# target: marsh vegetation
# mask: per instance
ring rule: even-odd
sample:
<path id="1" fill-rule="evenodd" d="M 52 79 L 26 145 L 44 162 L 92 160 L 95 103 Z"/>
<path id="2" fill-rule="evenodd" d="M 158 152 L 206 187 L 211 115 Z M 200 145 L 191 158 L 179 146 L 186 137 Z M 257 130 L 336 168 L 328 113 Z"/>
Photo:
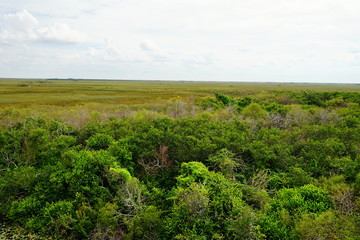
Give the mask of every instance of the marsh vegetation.
<path id="1" fill-rule="evenodd" d="M 216 82 L 108 81 L 34 80 L 0 80 L 0 219 L 1 223 L 0 238 L 71 239 L 360 239 L 360 85 L 348 85 Z"/>

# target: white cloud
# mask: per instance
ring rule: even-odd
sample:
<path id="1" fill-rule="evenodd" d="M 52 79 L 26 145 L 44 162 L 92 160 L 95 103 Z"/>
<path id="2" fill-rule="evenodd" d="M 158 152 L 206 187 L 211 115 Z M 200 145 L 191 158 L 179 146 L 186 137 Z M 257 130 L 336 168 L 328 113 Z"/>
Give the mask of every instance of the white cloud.
<path id="1" fill-rule="evenodd" d="M 171 56 L 163 49 L 159 47 L 159 46 L 148 40 L 147 40 L 140 42 L 139 46 L 143 53 L 147 55 L 150 60 L 154 62 L 163 62 L 174 61 L 175 58 L 176 60 L 176 56 Z"/>
<path id="2" fill-rule="evenodd" d="M 3 29 L 0 33 L 0 42 L 8 44 L 25 41 L 31 41 L 37 38 L 35 30 L 38 25 L 38 20 L 25 10 L 12 14 L 8 14 L 4 16 L 4 20 Z"/>
<path id="3" fill-rule="evenodd" d="M 36 18 L 26 10 L 22 10 L 14 14 L 8 14 L 4 16 L 3 30 L 0 33 L 0 42 L 7 44 L 14 44 L 26 42 L 35 42 L 39 41 L 48 43 L 53 44 L 73 44 L 86 42 L 87 38 L 85 34 L 72 28 L 66 23 L 56 23 L 47 27 L 41 26 L 37 18 Z"/>
<path id="4" fill-rule="evenodd" d="M 24 32 L 30 31 L 34 29 L 34 27 L 38 25 L 38 20 L 27 11 L 25 10 L 20 11 L 14 14 L 6 14 L 4 18 L 6 22 L 5 28 L 10 28 L 15 31 Z"/>
<path id="5" fill-rule="evenodd" d="M 202 66 L 208 66 L 214 63 L 214 59 L 212 57 L 208 56 L 196 55 L 197 56 L 192 56 L 184 59 L 184 64 L 187 66 L 197 67 Z"/>
<path id="6" fill-rule="evenodd" d="M 83 33 L 72 28 L 68 25 L 64 23 L 57 23 L 48 27 L 39 28 L 37 31 L 38 36 L 38 40 L 50 43 L 73 44 L 86 42 L 88 40 L 87 36 Z"/>
<path id="7" fill-rule="evenodd" d="M 160 48 L 153 43 L 148 41 L 142 41 L 140 44 L 140 48 L 145 51 L 155 51 L 159 49 Z"/>
<path id="8" fill-rule="evenodd" d="M 123 45 L 120 43 L 115 43 L 109 40 L 106 40 L 106 42 L 96 48 L 91 48 L 88 52 L 88 54 L 92 57 L 99 59 L 97 60 L 112 62 L 146 62 L 150 61 L 150 58 L 144 53 L 135 48 Z"/>

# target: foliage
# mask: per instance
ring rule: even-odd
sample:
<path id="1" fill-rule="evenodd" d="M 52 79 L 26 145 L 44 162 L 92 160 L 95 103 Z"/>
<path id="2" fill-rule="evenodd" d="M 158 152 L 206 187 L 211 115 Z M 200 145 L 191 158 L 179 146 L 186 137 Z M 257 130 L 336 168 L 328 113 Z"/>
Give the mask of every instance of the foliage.
<path id="1" fill-rule="evenodd" d="M 171 209 L 171 213 L 167 219 L 167 233 L 170 238 L 189 239 L 232 238 L 233 239 L 253 239 L 260 235 L 256 221 L 256 215 L 250 207 L 246 207 L 242 199 L 242 192 L 241 185 L 230 179 L 226 178 L 220 173 L 216 173 L 208 170 L 202 163 L 196 162 L 182 163 L 177 186 L 173 191 L 173 196 L 174 204 Z"/>
<path id="2" fill-rule="evenodd" d="M 352 219 L 346 218 L 343 216 L 338 216 L 335 211 L 329 210 L 318 215 L 312 214 L 308 214 L 304 215 L 296 225 L 296 232 L 300 235 L 302 239 L 351 239 L 358 234 L 355 223 Z"/>
<path id="3" fill-rule="evenodd" d="M 0 238 L 29 239 L 255 239 L 357 239 L 359 235 L 360 193 L 360 128 L 359 93 L 343 86 L 341 91 L 305 90 L 310 87 L 288 85 L 285 91 L 271 85 L 241 85 L 244 89 L 221 84 L 214 86 L 186 82 L 182 88 L 175 82 L 176 89 L 169 89 L 170 83 L 146 83 L 142 86 L 124 81 L 125 89 L 120 83 L 105 83 L 99 95 L 99 86 L 79 81 L 72 87 L 65 82 L 54 82 L 54 89 L 67 89 L 68 95 L 84 103 L 62 103 L 58 105 L 33 105 L 29 109 L 25 106 L 15 105 L 0 110 Z M 88 85 L 88 98 L 84 100 L 77 94 L 84 91 L 79 84 Z M 34 81 L 32 89 L 51 89 L 47 82 L 39 85 Z M 16 94 L 9 85 L 4 85 L 9 91 L 9 99 Z M 14 86 L 23 94 L 25 89 Z M 32 103 L 46 100 L 39 98 Z M 116 100 L 120 92 L 123 98 Z M 160 99 L 152 99 L 159 94 Z"/>
<path id="4" fill-rule="evenodd" d="M 247 106 L 242 110 L 242 114 L 243 116 L 255 119 L 258 119 L 264 117 L 266 115 L 266 111 L 257 103 L 251 103 L 251 104 Z"/>

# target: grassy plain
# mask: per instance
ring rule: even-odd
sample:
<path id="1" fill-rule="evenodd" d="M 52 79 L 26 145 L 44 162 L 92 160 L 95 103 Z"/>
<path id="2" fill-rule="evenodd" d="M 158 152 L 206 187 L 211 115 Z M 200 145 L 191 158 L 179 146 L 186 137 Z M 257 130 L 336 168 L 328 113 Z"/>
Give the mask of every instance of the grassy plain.
<path id="1" fill-rule="evenodd" d="M 0 123 L 7 125 L 14 121 L 33 116 L 41 116 L 61 119 L 76 125 L 81 125 L 92 118 L 106 119 L 111 116 L 120 117 L 127 114 L 132 114 L 132 110 L 166 108 L 166 106 L 180 100 L 186 103 L 192 102 L 196 99 L 211 96 L 218 92 L 237 97 L 246 96 L 266 97 L 272 91 L 301 91 L 305 90 L 322 91 L 351 91 L 360 92 L 360 84 L 312 84 L 290 83 L 265 83 L 243 82 L 216 82 L 184 81 L 136 81 L 124 80 L 120 81 L 80 80 L 55 80 L 33 79 L 0 79 Z"/>
<path id="2" fill-rule="evenodd" d="M 283 91 L 306 90 L 329 91 L 355 91 L 360 92 L 360 84 L 312 84 L 290 83 L 264 83 L 242 82 L 212 82 L 170 81 L 113 81 L 79 80 L 46 80 L 6 79 L 0 80 L 0 103 L 2 107 L 15 104 L 25 105 L 32 104 L 46 104 L 63 105 L 92 102 L 98 102 L 128 104 L 141 104 L 161 99 L 170 99 L 175 97 L 186 98 L 209 96 L 216 92 L 221 92 L 233 95 L 256 94 L 262 91 L 283 90 Z"/>

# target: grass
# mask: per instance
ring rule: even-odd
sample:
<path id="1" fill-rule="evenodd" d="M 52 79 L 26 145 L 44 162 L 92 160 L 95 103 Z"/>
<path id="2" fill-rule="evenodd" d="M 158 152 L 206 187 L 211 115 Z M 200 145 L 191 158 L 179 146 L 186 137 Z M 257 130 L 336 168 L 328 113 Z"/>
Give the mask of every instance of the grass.
<path id="1" fill-rule="evenodd" d="M 105 121 L 111 117 L 120 117 L 132 115 L 139 111 L 150 111 L 146 114 L 166 113 L 172 115 L 175 109 L 186 108 L 189 113 L 194 112 L 193 103 L 195 99 L 210 96 L 220 92 L 234 97 L 251 96 L 270 99 L 276 95 L 271 91 L 287 91 L 302 90 L 325 91 L 345 91 L 360 92 L 360 85 L 352 84 L 330 84 L 264 83 L 218 82 L 161 81 L 110 81 L 88 80 L 61 80 L 21 79 L 0 79 L 0 127 L 12 124 L 29 117 L 39 117 L 60 119 L 75 126 L 80 127 L 87 122 L 95 119 Z"/>
<path id="2" fill-rule="evenodd" d="M 0 106 L 38 104 L 61 105 L 72 105 L 82 103 L 97 102 L 123 104 L 140 104 L 158 101 L 160 99 L 169 99 L 177 97 L 184 99 L 196 97 L 210 96 L 215 92 L 221 92 L 237 96 L 256 94 L 262 91 L 277 90 L 282 90 L 286 91 L 299 90 L 336 91 L 355 91 L 360 92 L 360 85 L 352 84 L 315 84 L 283 83 L 252 83 L 230 82 L 198 82 L 176 81 L 100 81 L 46 80 L 6 79 L 0 80 Z"/>

